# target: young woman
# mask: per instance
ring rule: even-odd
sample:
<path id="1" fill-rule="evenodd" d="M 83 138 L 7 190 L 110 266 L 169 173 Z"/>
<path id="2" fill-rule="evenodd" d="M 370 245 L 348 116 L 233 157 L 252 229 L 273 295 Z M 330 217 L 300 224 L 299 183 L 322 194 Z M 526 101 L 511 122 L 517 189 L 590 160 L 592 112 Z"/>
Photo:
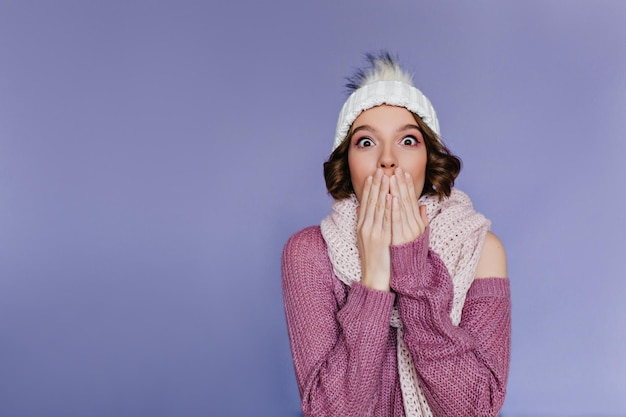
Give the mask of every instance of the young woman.
<path id="1" fill-rule="evenodd" d="M 332 154 L 323 166 L 327 188 L 334 200 L 331 213 L 320 225 L 306 228 L 289 238 L 283 253 L 283 289 L 288 331 L 304 415 L 317 417 L 418 416 L 497 416 L 504 400 L 509 364 L 510 338 L 510 297 L 504 248 L 498 238 L 488 230 L 490 222 L 473 210 L 469 197 L 452 187 L 461 163 L 441 142 L 436 114 L 428 99 L 414 86 L 411 79 L 387 53 L 368 55 L 369 67 L 349 79 L 352 92 L 340 112 Z"/>

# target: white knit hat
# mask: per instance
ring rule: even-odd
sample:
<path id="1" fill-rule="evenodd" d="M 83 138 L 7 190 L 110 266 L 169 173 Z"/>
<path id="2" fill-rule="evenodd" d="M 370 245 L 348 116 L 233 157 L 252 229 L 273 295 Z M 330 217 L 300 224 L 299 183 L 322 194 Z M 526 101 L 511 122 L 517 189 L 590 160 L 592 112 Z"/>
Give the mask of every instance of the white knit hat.
<path id="1" fill-rule="evenodd" d="M 387 52 L 382 52 L 378 55 L 366 54 L 370 67 L 364 70 L 359 70 L 349 81 L 348 87 L 353 91 L 344 104 L 339 114 L 333 146 L 333 152 L 345 138 L 352 124 L 362 111 L 384 104 L 403 107 L 416 114 L 439 136 L 440 132 L 439 125 L 435 110 L 426 96 L 418 89 L 414 87 L 411 75 L 402 70 L 395 60 Z"/>

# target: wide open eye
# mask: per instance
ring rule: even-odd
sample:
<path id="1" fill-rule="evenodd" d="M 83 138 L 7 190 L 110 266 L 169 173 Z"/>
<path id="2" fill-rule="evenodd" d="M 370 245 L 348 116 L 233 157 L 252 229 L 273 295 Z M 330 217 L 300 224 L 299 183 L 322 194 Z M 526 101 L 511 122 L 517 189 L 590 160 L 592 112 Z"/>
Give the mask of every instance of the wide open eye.
<path id="1" fill-rule="evenodd" d="M 374 145 L 374 143 L 370 138 L 366 137 L 358 139 L 355 146 L 360 147 L 369 147 Z"/>
<path id="2" fill-rule="evenodd" d="M 419 142 L 416 137 L 412 136 L 407 136 L 402 139 L 401 143 L 406 146 L 413 146 L 418 144 Z"/>

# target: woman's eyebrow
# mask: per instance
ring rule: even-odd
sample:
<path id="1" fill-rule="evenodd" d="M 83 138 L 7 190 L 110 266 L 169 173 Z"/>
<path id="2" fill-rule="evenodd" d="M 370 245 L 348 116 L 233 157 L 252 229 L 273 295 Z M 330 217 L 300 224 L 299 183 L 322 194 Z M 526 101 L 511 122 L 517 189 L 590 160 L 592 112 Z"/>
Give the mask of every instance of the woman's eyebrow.
<path id="1" fill-rule="evenodd" d="M 362 125 L 357 127 L 351 132 L 350 136 L 352 136 L 358 132 L 361 131 L 368 131 L 373 133 L 377 133 L 379 131 L 373 127 L 369 125 Z M 418 125 L 412 124 L 407 124 L 397 129 L 397 132 L 401 132 L 414 129 L 419 131 L 420 129 Z"/>
<path id="2" fill-rule="evenodd" d="M 373 133 L 377 133 L 377 130 L 371 126 L 369 125 L 362 125 L 356 128 L 352 131 L 350 136 L 352 136 L 356 133 L 363 130 L 366 131 L 372 132 Z"/>
<path id="3" fill-rule="evenodd" d="M 404 126 L 399 128 L 397 131 L 400 132 L 412 129 L 420 130 L 419 126 L 414 124 L 408 124 Z"/>

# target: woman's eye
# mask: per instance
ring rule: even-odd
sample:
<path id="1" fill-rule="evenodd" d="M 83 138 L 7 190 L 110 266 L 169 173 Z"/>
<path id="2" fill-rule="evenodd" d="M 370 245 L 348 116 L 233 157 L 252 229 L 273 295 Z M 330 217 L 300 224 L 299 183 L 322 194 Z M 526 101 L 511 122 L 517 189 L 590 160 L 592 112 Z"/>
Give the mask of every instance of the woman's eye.
<path id="1" fill-rule="evenodd" d="M 417 139 L 413 136 L 407 136 L 402 139 L 402 144 L 408 146 L 410 146 L 415 145 L 419 143 Z"/>
<path id="2" fill-rule="evenodd" d="M 368 147 L 373 146 L 374 143 L 373 142 L 370 138 L 360 138 L 356 143 L 357 146 L 360 147 Z"/>

